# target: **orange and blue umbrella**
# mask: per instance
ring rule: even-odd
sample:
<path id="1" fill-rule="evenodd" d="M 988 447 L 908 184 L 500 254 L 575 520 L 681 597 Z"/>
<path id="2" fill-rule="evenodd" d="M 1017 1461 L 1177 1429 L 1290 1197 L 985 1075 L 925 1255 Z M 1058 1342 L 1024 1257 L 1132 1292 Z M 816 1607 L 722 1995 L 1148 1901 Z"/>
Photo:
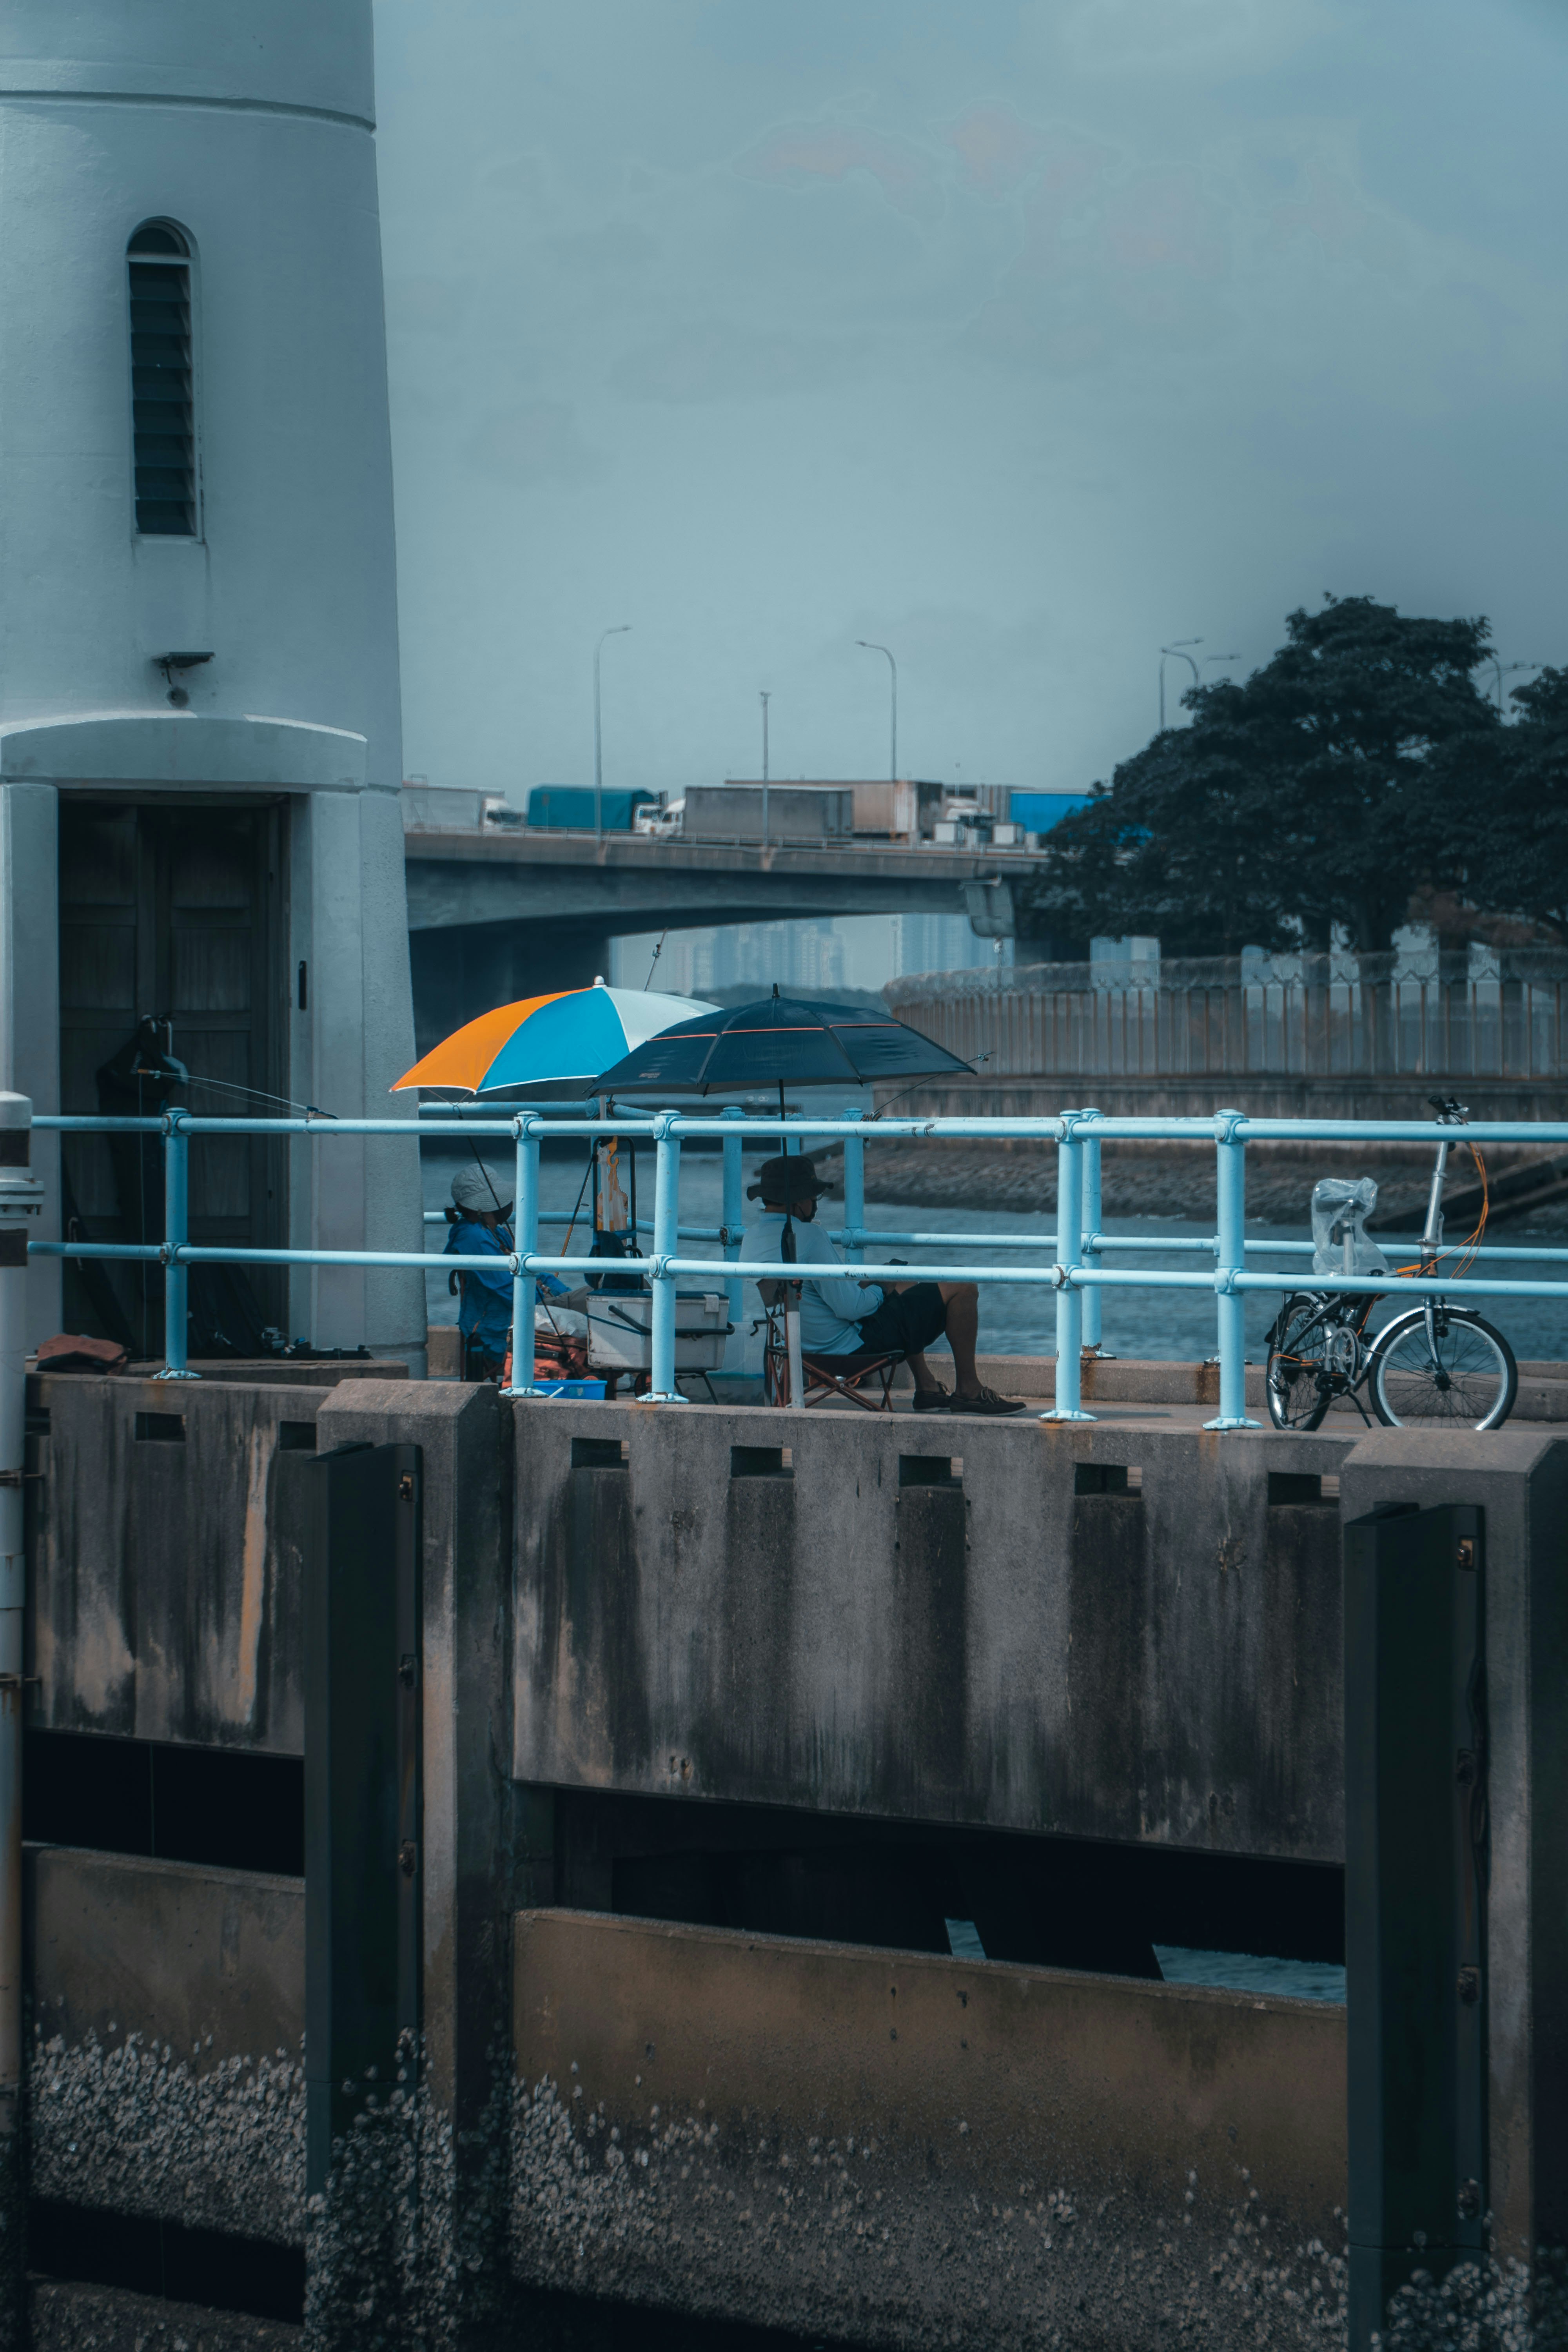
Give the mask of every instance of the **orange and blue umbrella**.
<path id="1" fill-rule="evenodd" d="M 497 1008 L 465 1024 L 426 1055 L 390 1090 L 426 1088 L 475 1095 L 552 1084 L 583 1083 L 671 1026 L 716 1010 L 701 1001 L 646 991 L 621 990 L 598 981 L 592 987 L 531 997 Z"/>

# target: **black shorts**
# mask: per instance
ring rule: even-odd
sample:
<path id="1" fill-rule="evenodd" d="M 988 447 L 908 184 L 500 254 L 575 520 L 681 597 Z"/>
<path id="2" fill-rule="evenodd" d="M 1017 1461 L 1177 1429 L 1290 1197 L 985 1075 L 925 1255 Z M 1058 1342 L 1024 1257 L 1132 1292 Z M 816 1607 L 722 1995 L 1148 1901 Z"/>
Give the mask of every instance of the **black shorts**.
<path id="1" fill-rule="evenodd" d="M 499 1378 L 504 1369 L 505 1354 L 510 1343 L 510 1337 L 498 1350 L 477 1333 L 463 1335 L 461 1342 L 462 1377 L 466 1382 L 478 1382 Z"/>
<path id="2" fill-rule="evenodd" d="M 879 1307 L 860 1323 L 859 1352 L 894 1350 L 907 1355 L 921 1351 L 942 1336 L 945 1328 L 946 1304 L 936 1283 L 923 1281 L 899 1292 L 887 1294 Z M 816 1360 L 833 1362 L 843 1359 L 826 1356 L 822 1350 L 806 1350 Z"/>

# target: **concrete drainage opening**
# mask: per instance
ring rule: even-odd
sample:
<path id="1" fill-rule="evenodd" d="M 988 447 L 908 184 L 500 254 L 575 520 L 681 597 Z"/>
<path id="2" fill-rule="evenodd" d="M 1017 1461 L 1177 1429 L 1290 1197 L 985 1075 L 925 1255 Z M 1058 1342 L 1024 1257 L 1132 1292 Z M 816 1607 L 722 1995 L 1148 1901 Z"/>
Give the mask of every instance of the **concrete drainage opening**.
<path id="1" fill-rule="evenodd" d="M 1077 1495 L 1132 1495 L 1142 1493 L 1142 1475 L 1141 1465 L 1079 1461 L 1075 1466 L 1074 1490 Z"/>
<path id="2" fill-rule="evenodd" d="M 180 1413 L 153 1412 L 137 1412 L 134 1417 L 133 1433 L 136 1442 L 185 1443 L 185 1417 Z"/>
<path id="3" fill-rule="evenodd" d="M 950 1487 L 962 1485 L 963 1465 L 962 1457 L 900 1454 L 899 1458 L 899 1484 L 900 1487 Z"/>
<path id="4" fill-rule="evenodd" d="M 618 1438 L 574 1437 L 571 1441 L 571 1468 L 621 1469 L 627 1467 L 629 1454 L 629 1442 Z"/>
<path id="5" fill-rule="evenodd" d="M 1324 1505 L 1338 1508 L 1339 1481 L 1337 1475 L 1270 1471 L 1268 1475 L 1268 1506 L 1271 1507 Z"/>
<path id="6" fill-rule="evenodd" d="M 785 1446 L 731 1445 L 730 1452 L 730 1475 L 731 1479 L 747 1478 L 794 1478 L 792 1449 Z"/>

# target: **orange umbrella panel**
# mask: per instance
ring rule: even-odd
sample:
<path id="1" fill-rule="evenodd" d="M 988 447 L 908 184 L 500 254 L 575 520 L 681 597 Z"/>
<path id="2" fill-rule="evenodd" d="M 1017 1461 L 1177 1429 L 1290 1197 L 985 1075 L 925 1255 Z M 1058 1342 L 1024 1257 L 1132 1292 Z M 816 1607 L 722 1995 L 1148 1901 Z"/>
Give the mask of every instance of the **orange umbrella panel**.
<path id="1" fill-rule="evenodd" d="M 477 1093 L 503 1046 L 528 1018 L 544 1005 L 574 992 L 563 991 L 525 999 L 496 1008 L 462 1026 L 435 1047 L 396 1082 L 391 1091 L 424 1087 Z"/>

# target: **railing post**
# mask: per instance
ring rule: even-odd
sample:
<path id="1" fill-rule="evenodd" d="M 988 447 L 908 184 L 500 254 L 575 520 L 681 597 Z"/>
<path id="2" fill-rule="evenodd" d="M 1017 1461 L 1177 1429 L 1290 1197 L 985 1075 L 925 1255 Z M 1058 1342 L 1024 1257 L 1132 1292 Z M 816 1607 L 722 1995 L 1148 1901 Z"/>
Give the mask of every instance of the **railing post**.
<path id="1" fill-rule="evenodd" d="M 864 1139 L 857 1134 L 844 1138 L 844 1221 L 847 1231 L 845 1255 L 848 1263 L 864 1263 L 864 1244 L 858 1237 L 864 1226 L 865 1214 L 864 1171 Z M 846 1118 L 861 1119 L 865 1113 L 858 1105 L 847 1107 L 843 1115 Z"/>
<path id="2" fill-rule="evenodd" d="M 722 1163 L 721 1248 L 724 1258 L 731 1262 L 739 1258 L 742 1245 L 744 1220 L 742 1138 L 738 1134 L 722 1139 Z M 727 1319 L 735 1327 L 725 1350 L 727 1369 L 737 1373 L 744 1370 L 743 1282 L 735 1276 L 727 1283 Z M 738 1106 L 730 1106 L 720 1115 L 726 1119 L 739 1119 L 744 1115 Z"/>
<path id="3" fill-rule="evenodd" d="M 183 1132 L 180 1113 L 168 1113 L 164 1124 L 165 1230 L 163 1250 L 164 1279 L 164 1365 L 153 1378 L 171 1381 L 201 1378 L 188 1369 L 188 1270 L 176 1254 L 188 1241 L 188 1139 Z"/>
<path id="4" fill-rule="evenodd" d="M 1216 1116 L 1216 1245 L 1217 1338 L 1220 1376 L 1220 1411 L 1205 1427 L 1215 1431 L 1258 1427 L 1246 1412 L 1245 1295 L 1234 1288 L 1234 1276 L 1245 1270 L 1245 1143 L 1236 1135 L 1236 1125 L 1247 1116 L 1237 1109 L 1222 1109 Z"/>
<path id="5" fill-rule="evenodd" d="M 1081 1409 L 1082 1291 L 1071 1280 L 1082 1228 L 1083 1201 L 1083 1145 L 1073 1129 L 1077 1113 L 1066 1111 L 1061 1118 L 1058 1162 L 1058 1237 L 1055 1390 L 1054 1407 L 1039 1418 L 1052 1422 L 1088 1422 L 1096 1417 Z"/>
<path id="6" fill-rule="evenodd" d="M 1100 1265 L 1100 1254 L 1091 1245 L 1100 1230 L 1101 1216 L 1101 1145 L 1099 1137 L 1091 1131 L 1083 1138 L 1083 1185 L 1081 1262 L 1087 1268 Z M 1082 1298 L 1082 1343 L 1084 1351 L 1096 1355 L 1101 1354 L 1102 1319 L 1102 1295 L 1098 1286 L 1087 1286 Z M 1097 1108 L 1086 1108 L 1082 1116 L 1096 1120 L 1102 1115 Z"/>
<path id="7" fill-rule="evenodd" d="M 529 1118 L 521 1117 L 514 1122 L 515 1155 L 513 1221 L 514 1263 L 512 1292 L 510 1395 L 537 1396 L 544 1393 L 534 1381 L 534 1282 L 530 1261 L 538 1249 L 540 1144 Z"/>
<path id="8" fill-rule="evenodd" d="M 658 1403 L 686 1402 L 675 1382 L 676 1352 L 677 1279 L 666 1270 L 669 1260 L 679 1255 L 679 1137 L 668 1132 L 670 1114 L 661 1112 L 656 1119 L 656 1185 L 652 1286 L 650 1366 L 651 1385 L 647 1402 Z"/>

